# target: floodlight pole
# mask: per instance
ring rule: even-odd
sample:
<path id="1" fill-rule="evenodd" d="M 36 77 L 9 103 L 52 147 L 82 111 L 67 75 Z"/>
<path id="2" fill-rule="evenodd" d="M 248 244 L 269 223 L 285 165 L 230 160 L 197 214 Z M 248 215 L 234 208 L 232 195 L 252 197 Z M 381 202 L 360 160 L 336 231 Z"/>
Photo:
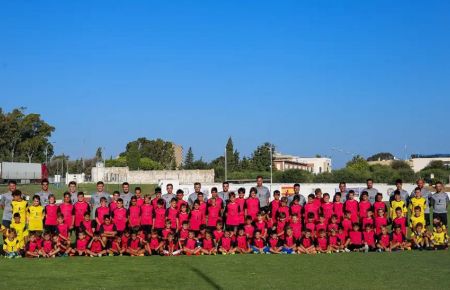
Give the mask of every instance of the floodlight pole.
<path id="1" fill-rule="evenodd" d="M 225 174 L 225 178 L 224 182 L 227 181 L 227 151 L 225 147 L 224 156 L 224 164 Z"/>

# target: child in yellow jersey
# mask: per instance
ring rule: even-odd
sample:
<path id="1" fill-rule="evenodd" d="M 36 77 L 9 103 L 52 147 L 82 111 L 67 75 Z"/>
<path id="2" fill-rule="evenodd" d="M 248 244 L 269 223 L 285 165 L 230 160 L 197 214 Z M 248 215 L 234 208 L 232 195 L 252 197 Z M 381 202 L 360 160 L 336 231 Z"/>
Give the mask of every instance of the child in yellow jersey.
<path id="1" fill-rule="evenodd" d="M 21 220 L 20 218 L 21 223 L 25 224 L 26 223 L 26 219 L 27 201 L 22 198 L 22 192 L 19 190 L 17 190 L 12 193 L 13 199 L 11 203 L 12 209 L 12 214 L 19 213 Z"/>
<path id="2" fill-rule="evenodd" d="M 30 207 L 29 206 L 27 211 L 28 213 L 27 217 L 28 229 L 30 232 L 33 231 L 43 231 L 43 221 L 45 216 L 44 212 L 44 208 L 41 205 L 40 201 L 40 197 L 36 194 L 33 198 L 33 202 L 31 206 Z"/>
<path id="3" fill-rule="evenodd" d="M 402 209 L 403 217 L 406 217 L 407 213 L 406 203 L 402 200 L 401 201 L 401 196 L 400 192 L 396 191 L 394 195 L 394 200 L 391 201 L 390 214 L 392 221 L 396 216 L 396 214 L 395 214 L 397 207 L 400 207 Z"/>
<path id="4" fill-rule="evenodd" d="M 10 226 L 10 228 L 15 230 L 16 232 L 16 237 L 19 242 L 19 246 L 21 250 L 23 250 L 27 241 L 28 234 L 28 230 L 27 229 L 26 224 L 21 223 L 20 218 L 20 214 L 16 212 L 13 216 L 13 220 Z"/>
<path id="5" fill-rule="evenodd" d="M 429 242 L 428 237 L 427 237 L 425 228 L 423 227 L 423 223 L 417 223 L 417 224 L 414 228 L 411 234 L 411 240 L 412 248 L 415 249 L 421 250 L 429 248 Z"/>
<path id="6" fill-rule="evenodd" d="M 420 206 L 416 206 L 414 209 L 414 213 L 412 216 L 411 214 L 410 221 L 411 228 L 413 231 L 420 222 L 423 225 L 425 225 L 425 217 L 422 211 Z"/>
<path id="7" fill-rule="evenodd" d="M 415 191 L 415 195 L 410 200 L 409 208 L 411 213 L 412 216 L 413 214 L 415 209 L 418 205 L 420 208 L 423 216 L 426 208 L 426 199 L 422 197 L 422 194 L 420 188 L 416 188 Z"/>
<path id="8" fill-rule="evenodd" d="M 20 251 L 19 245 L 19 241 L 17 239 L 15 230 L 11 229 L 8 232 L 8 237 L 4 240 L 3 245 L 3 249 L 6 258 L 20 258 L 22 257 Z"/>
<path id="9" fill-rule="evenodd" d="M 448 248 L 448 237 L 446 232 L 444 231 L 442 226 L 440 225 L 439 224 L 436 228 L 436 231 L 432 233 L 431 240 L 433 245 L 433 249 L 436 250 L 447 250 Z"/>

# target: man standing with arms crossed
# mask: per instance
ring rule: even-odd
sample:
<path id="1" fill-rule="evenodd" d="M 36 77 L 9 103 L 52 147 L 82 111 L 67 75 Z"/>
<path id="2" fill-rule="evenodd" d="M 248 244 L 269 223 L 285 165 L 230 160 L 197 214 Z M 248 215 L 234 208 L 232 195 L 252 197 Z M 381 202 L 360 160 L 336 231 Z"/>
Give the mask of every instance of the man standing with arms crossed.
<path id="1" fill-rule="evenodd" d="M 129 208 L 131 197 L 134 195 L 129 192 L 129 183 L 127 182 L 123 182 L 122 185 L 122 193 L 120 194 L 120 198 L 122 198 L 124 207 L 127 209 Z"/>
<path id="2" fill-rule="evenodd" d="M 435 193 L 431 195 L 430 200 L 431 205 L 433 209 L 433 219 L 439 216 L 443 224 L 447 227 L 448 223 L 447 218 L 447 207 L 449 202 L 449 198 L 447 193 L 444 191 L 444 187 L 442 182 L 437 182 L 435 186 L 436 187 L 436 191 Z"/>
<path id="3" fill-rule="evenodd" d="M 170 184 L 170 183 L 166 185 L 166 189 L 167 193 L 163 195 L 162 196 L 161 198 L 165 201 L 166 207 L 167 208 L 171 207 L 170 206 L 171 200 L 174 198 L 176 198 L 176 196 L 173 192 L 173 184 Z"/>
<path id="4" fill-rule="evenodd" d="M 373 180 L 371 179 L 367 179 L 366 184 L 367 184 L 367 188 L 362 191 L 368 191 L 369 200 L 372 205 L 374 204 L 376 196 L 377 195 L 379 191 L 377 189 L 373 188 Z"/>
<path id="5" fill-rule="evenodd" d="M 189 194 L 188 203 L 191 209 L 195 201 L 198 197 L 198 193 L 202 193 L 201 190 L 201 184 L 200 182 L 196 182 L 195 184 L 194 182 L 194 191 L 190 196 Z M 205 196 L 204 197 L 204 201 L 206 202 L 207 200 Z"/>
<path id="6" fill-rule="evenodd" d="M 74 204 L 78 201 L 78 196 L 77 185 L 75 181 L 70 181 L 68 185 L 68 192 L 70 193 L 71 199 L 71 203 Z"/>
<path id="7" fill-rule="evenodd" d="M 290 196 L 288 196 L 288 205 L 290 205 L 293 200 L 295 196 L 299 196 L 300 198 L 299 202 L 301 206 L 305 206 L 303 205 L 307 202 L 306 201 L 305 197 L 300 194 L 300 184 L 296 183 L 295 185 L 294 183 L 294 194 Z"/>
<path id="8" fill-rule="evenodd" d="M 256 181 L 257 183 L 257 187 L 256 185 L 257 191 L 257 196 L 259 200 L 261 210 L 264 210 L 267 214 L 268 210 L 268 207 L 271 194 L 269 189 L 265 186 L 263 184 L 263 178 L 262 176 L 258 176 Z"/>
<path id="9" fill-rule="evenodd" d="M 218 196 L 222 199 L 223 203 L 222 209 L 223 208 L 225 208 L 226 204 L 229 199 L 229 183 L 230 182 L 226 181 L 222 183 L 222 191 L 218 193 Z"/>
<path id="10" fill-rule="evenodd" d="M 92 218 L 95 219 L 95 214 L 96 210 L 100 205 L 100 199 L 103 197 L 105 197 L 107 201 L 108 205 L 110 203 L 111 199 L 109 193 L 104 192 L 104 184 L 102 181 L 98 181 L 100 182 L 97 182 L 97 192 L 96 192 L 91 195 L 90 204 L 91 208 Z"/>
<path id="11" fill-rule="evenodd" d="M 49 190 L 49 183 L 48 179 L 42 179 L 41 184 L 41 191 L 34 194 L 37 195 L 40 197 L 41 204 L 44 208 L 48 203 L 48 198 L 50 194 L 52 194 Z"/>
<path id="12" fill-rule="evenodd" d="M 8 192 L 1 195 L 0 203 L 0 207 L 4 209 L 3 210 L 2 225 L 7 228 L 10 228 L 11 223 L 12 219 L 12 205 L 11 203 L 13 198 L 12 194 L 17 188 L 16 182 L 14 181 L 9 181 L 8 184 Z"/>

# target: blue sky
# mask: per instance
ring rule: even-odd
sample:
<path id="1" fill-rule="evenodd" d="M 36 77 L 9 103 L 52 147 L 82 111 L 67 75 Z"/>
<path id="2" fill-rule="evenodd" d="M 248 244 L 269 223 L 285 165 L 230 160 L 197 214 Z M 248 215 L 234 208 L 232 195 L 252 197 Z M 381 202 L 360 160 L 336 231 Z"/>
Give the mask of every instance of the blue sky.
<path id="1" fill-rule="evenodd" d="M 28 112 L 36 112 L 57 128 L 53 136 L 57 153 L 63 152 L 73 157 L 92 156 L 98 146 L 104 147 L 107 156 L 119 154 L 127 142 L 141 136 L 168 139 L 187 147 L 192 146 L 196 156 L 209 160 L 221 154 L 228 136 L 232 136 L 240 153 L 248 156 L 255 147 L 265 141 L 273 142 L 280 152 L 305 156 L 319 154 L 331 156 L 337 168 L 352 156 L 330 149 L 335 148 L 366 156 L 382 151 L 389 151 L 403 158 L 405 144 L 409 153 L 449 153 L 450 133 L 448 118 L 450 102 L 450 1 L 322 1 L 0 1 L 0 106 L 7 110 L 24 105 Z"/>

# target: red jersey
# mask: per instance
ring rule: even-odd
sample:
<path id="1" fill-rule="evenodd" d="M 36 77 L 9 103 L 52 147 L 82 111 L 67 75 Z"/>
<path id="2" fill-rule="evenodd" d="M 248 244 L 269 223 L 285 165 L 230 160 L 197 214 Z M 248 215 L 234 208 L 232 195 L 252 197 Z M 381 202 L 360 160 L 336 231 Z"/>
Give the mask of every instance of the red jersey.
<path id="1" fill-rule="evenodd" d="M 300 239 L 302 232 L 302 223 L 299 221 L 298 221 L 295 223 L 291 221 L 289 224 L 293 231 L 293 235 L 296 240 Z"/>
<path id="2" fill-rule="evenodd" d="M 264 239 L 260 238 L 258 239 L 254 238 L 256 239 L 253 239 L 251 244 L 253 245 L 251 246 L 257 247 L 255 248 L 261 249 L 265 247 L 265 243 Z"/>
<path id="3" fill-rule="evenodd" d="M 336 216 L 337 216 L 339 221 L 341 221 L 343 219 L 344 215 L 344 209 L 343 211 L 344 204 L 341 202 L 333 202 L 333 211 Z"/>
<path id="4" fill-rule="evenodd" d="M 322 250 L 327 250 L 328 246 L 328 239 L 325 237 L 318 237 L 316 240 L 316 245 Z"/>
<path id="5" fill-rule="evenodd" d="M 67 226 L 64 222 L 63 224 L 58 224 L 57 227 L 57 233 L 63 237 L 67 239 L 69 236 L 69 229 L 68 224 Z"/>
<path id="6" fill-rule="evenodd" d="M 179 212 L 178 215 L 178 229 L 179 231 L 182 227 L 182 225 L 184 221 L 188 221 L 189 219 L 189 213 L 185 212 Z"/>
<path id="7" fill-rule="evenodd" d="M 137 205 L 130 205 L 128 209 L 128 210 L 127 214 L 130 227 L 138 227 L 140 226 L 141 218 L 141 207 Z"/>
<path id="8" fill-rule="evenodd" d="M 76 250 L 79 251 L 85 251 L 87 249 L 88 243 L 89 242 L 86 238 L 84 239 L 78 239 L 76 242 Z"/>
<path id="9" fill-rule="evenodd" d="M 154 215 L 153 206 L 150 204 L 144 204 L 140 207 L 141 211 L 141 225 L 150 226 L 153 224 L 153 219 Z"/>
<path id="10" fill-rule="evenodd" d="M 208 213 L 207 222 L 207 226 L 211 227 L 215 227 L 220 219 L 220 216 L 221 206 L 216 203 L 216 206 L 211 206 L 213 205 L 208 206 L 207 213 Z"/>
<path id="11" fill-rule="evenodd" d="M 311 231 L 311 234 L 314 238 L 315 234 L 315 226 L 316 226 L 314 222 L 309 222 L 305 224 L 305 228 Z"/>
<path id="12" fill-rule="evenodd" d="M 68 203 L 63 203 L 59 205 L 59 211 L 64 217 L 64 222 L 69 228 L 72 227 L 73 219 L 73 213 L 74 209 L 72 204 Z"/>
<path id="13" fill-rule="evenodd" d="M 398 233 L 397 232 L 393 232 L 391 235 L 391 238 L 392 242 L 397 243 L 403 243 L 405 240 L 405 238 L 402 232 Z"/>
<path id="14" fill-rule="evenodd" d="M 276 219 L 276 217 L 277 211 L 281 204 L 280 200 L 274 200 L 270 202 L 270 209 L 271 217 L 272 219 Z"/>
<path id="15" fill-rule="evenodd" d="M 303 207 L 299 204 L 292 204 L 290 207 L 290 216 L 297 215 L 299 218 L 300 220 L 301 216 L 302 209 Z"/>
<path id="16" fill-rule="evenodd" d="M 281 246 L 280 240 L 277 238 L 273 239 L 275 238 L 270 238 L 268 242 L 270 248 L 277 248 Z"/>
<path id="17" fill-rule="evenodd" d="M 123 208 L 117 208 L 112 212 L 112 216 L 114 224 L 116 227 L 117 231 L 123 232 L 126 228 L 127 218 L 127 211 L 126 209 L 122 207 Z"/>
<path id="18" fill-rule="evenodd" d="M 222 230 L 218 231 L 219 230 L 214 230 L 213 232 L 214 240 L 216 241 L 220 241 L 223 236 L 224 236 L 224 232 Z"/>
<path id="19" fill-rule="evenodd" d="M 130 238 L 128 241 L 127 248 L 131 249 L 132 250 L 137 250 L 141 249 L 141 242 L 139 238 L 134 239 Z"/>
<path id="20" fill-rule="evenodd" d="M 110 212 L 113 212 L 117 207 L 117 201 L 114 201 L 114 200 L 109 204 Z"/>
<path id="21" fill-rule="evenodd" d="M 189 207 L 187 202 L 181 199 L 182 200 L 177 200 L 177 210 L 179 211 L 181 210 L 181 206 L 184 205 L 186 205 L 188 209 L 188 207 Z"/>
<path id="22" fill-rule="evenodd" d="M 244 227 L 244 229 L 245 233 L 248 238 L 252 238 L 254 234 L 255 229 L 253 225 L 249 224 L 246 224 Z"/>
<path id="23" fill-rule="evenodd" d="M 263 237 L 265 237 L 267 233 L 267 225 L 265 221 L 258 221 L 254 224 L 256 225 L 256 229 L 260 231 Z"/>
<path id="24" fill-rule="evenodd" d="M 339 226 L 339 225 L 335 223 L 330 223 L 329 225 L 328 223 L 327 230 L 329 233 L 331 230 L 335 230 L 337 233 Z"/>
<path id="25" fill-rule="evenodd" d="M 346 218 L 342 221 L 342 224 L 341 222 L 344 232 L 346 232 L 348 235 L 348 233 L 352 228 L 352 224 L 353 224 L 351 220 Z"/>
<path id="26" fill-rule="evenodd" d="M 381 226 L 386 226 L 388 222 L 387 219 L 388 218 L 382 217 L 377 216 L 375 219 L 375 231 L 377 235 L 381 233 Z"/>
<path id="27" fill-rule="evenodd" d="M 108 215 L 110 214 L 110 210 L 109 207 L 105 206 L 101 206 L 97 208 L 95 212 L 95 216 L 98 220 L 99 222 L 97 228 L 101 227 L 100 226 L 104 221 L 104 216 Z"/>
<path id="28" fill-rule="evenodd" d="M 45 206 L 45 225 L 48 226 L 55 226 L 59 223 L 57 222 L 58 210 L 58 206 L 55 204 L 50 204 Z"/>
<path id="29" fill-rule="evenodd" d="M 398 218 L 398 217 L 393 220 L 393 225 L 400 225 L 401 227 L 401 231 L 404 236 L 406 236 L 406 221 L 407 221 L 405 217 L 402 217 Z"/>
<path id="30" fill-rule="evenodd" d="M 220 241 L 220 246 L 224 249 L 228 251 L 230 250 L 233 245 L 233 242 L 231 238 L 229 237 L 222 237 L 222 239 Z"/>
<path id="31" fill-rule="evenodd" d="M 378 237 L 378 242 L 384 247 L 389 247 L 390 245 L 390 241 L 391 239 L 389 234 L 385 234 L 387 235 L 380 235 L 379 239 Z"/>
<path id="32" fill-rule="evenodd" d="M 197 240 L 190 238 L 189 238 L 186 240 L 185 247 L 188 249 L 192 250 L 196 248 L 197 246 Z"/>
<path id="33" fill-rule="evenodd" d="M 239 198 L 239 197 L 235 200 L 239 207 L 239 211 L 238 220 L 239 224 L 244 224 L 245 218 L 245 210 L 244 212 L 245 206 L 245 199 L 243 198 Z"/>
<path id="34" fill-rule="evenodd" d="M 353 230 L 349 232 L 349 236 L 350 242 L 352 245 L 362 245 L 363 243 L 363 237 L 361 232 L 359 231 L 353 231 Z"/>
<path id="35" fill-rule="evenodd" d="M 216 205 L 219 206 L 220 209 L 222 209 L 223 204 L 223 200 L 219 197 L 215 197 L 216 201 Z M 210 205 L 211 207 L 212 201 L 212 199 L 208 199 L 207 203 L 209 207 Z"/>
<path id="36" fill-rule="evenodd" d="M 154 217 L 155 219 L 154 224 L 153 226 L 157 229 L 163 229 L 165 226 L 166 211 L 165 207 L 154 207 Z"/>
<path id="37" fill-rule="evenodd" d="M 163 239 L 167 239 L 167 236 L 172 233 L 173 233 L 172 230 L 173 229 L 169 229 L 165 228 L 162 230 L 162 237 Z"/>
<path id="38" fill-rule="evenodd" d="M 376 203 L 375 201 L 373 205 L 374 211 L 374 212 L 378 217 L 378 211 L 379 209 L 383 209 L 383 210 L 386 214 L 387 209 L 386 204 L 382 201 L 376 201 Z"/>
<path id="39" fill-rule="evenodd" d="M 290 236 L 285 236 L 284 240 L 284 244 L 288 247 L 292 247 L 294 244 L 295 246 L 296 240 L 293 235 Z"/>
<path id="40" fill-rule="evenodd" d="M 304 207 L 305 212 L 304 215 L 305 220 L 307 220 L 309 212 L 314 214 L 314 220 L 316 221 L 318 220 L 319 212 L 320 207 L 315 203 L 306 203 Z"/>
<path id="41" fill-rule="evenodd" d="M 80 228 L 86 232 L 92 235 L 93 235 L 93 224 L 91 220 L 87 220 L 87 221 L 83 219 L 83 220 L 80 225 Z M 89 238 L 88 239 L 89 241 Z"/>
<path id="42" fill-rule="evenodd" d="M 131 240 L 130 236 L 126 236 L 124 234 L 121 238 L 121 245 L 123 249 L 127 249 L 128 248 L 128 244 L 129 240 Z"/>
<path id="43" fill-rule="evenodd" d="M 328 239 L 329 245 L 334 246 L 339 246 L 340 244 L 340 240 L 338 236 L 336 235 L 330 235 Z"/>
<path id="44" fill-rule="evenodd" d="M 250 197 L 245 200 L 245 207 L 247 211 L 247 215 L 251 216 L 253 220 L 256 220 L 257 214 L 259 213 L 260 207 L 259 199 L 255 197 Z"/>
<path id="45" fill-rule="evenodd" d="M 304 237 L 299 241 L 300 243 L 300 245 L 306 248 L 308 248 L 314 245 L 313 244 L 312 238 L 308 238 Z"/>
<path id="46" fill-rule="evenodd" d="M 361 218 L 363 218 L 367 217 L 367 211 L 372 208 L 370 201 L 360 201 L 359 204 L 359 217 Z"/>
<path id="47" fill-rule="evenodd" d="M 331 219 L 331 217 L 334 213 L 334 204 L 330 202 L 326 203 L 323 203 L 321 206 L 322 212 L 324 216 L 327 221 Z"/>
<path id="48" fill-rule="evenodd" d="M 363 234 L 363 238 L 365 243 L 370 247 L 374 248 L 375 246 L 375 232 L 372 230 L 368 231 L 364 231 Z"/>
<path id="49" fill-rule="evenodd" d="M 248 250 L 248 241 L 246 236 L 244 234 L 243 236 L 239 236 L 236 238 L 237 246 L 238 248 L 246 250 L 247 248 Z"/>
<path id="50" fill-rule="evenodd" d="M 214 247 L 214 241 L 211 239 L 206 239 L 206 238 L 202 240 L 202 248 L 206 250 L 212 250 Z"/>
<path id="51" fill-rule="evenodd" d="M 354 200 L 347 200 L 345 203 L 345 209 L 351 213 L 351 219 L 352 223 L 354 223 L 358 222 L 358 201 Z"/>
<path id="52" fill-rule="evenodd" d="M 362 228 L 365 229 L 367 225 L 374 225 L 374 220 L 373 218 L 365 217 L 362 220 Z"/>
<path id="53" fill-rule="evenodd" d="M 80 225 L 80 224 L 84 218 L 84 214 L 87 212 L 88 213 L 90 213 L 90 207 L 88 203 L 84 201 L 80 202 L 78 201 L 73 205 L 75 217 L 74 222 L 75 227 L 79 227 Z"/>
<path id="54" fill-rule="evenodd" d="M 190 213 L 189 221 L 190 225 L 190 229 L 194 231 L 198 231 L 203 221 L 203 212 L 198 209 L 193 209 Z"/>
<path id="55" fill-rule="evenodd" d="M 42 248 L 46 254 L 48 254 L 53 251 L 54 247 L 53 249 L 53 242 L 50 240 L 45 240 L 44 239 Z"/>
<path id="56" fill-rule="evenodd" d="M 240 208 L 238 203 L 234 202 L 231 202 L 227 204 L 226 209 L 226 225 L 232 226 L 236 226 L 240 224 Z"/>
<path id="57" fill-rule="evenodd" d="M 176 228 L 177 230 L 177 226 L 178 210 L 175 208 L 169 207 L 166 211 L 166 218 L 171 221 L 171 228 L 175 230 Z"/>
<path id="58" fill-rule="evenodd" d="M 288 206 L 280 206 L 277 211 L 277 215 L 279 218 L 280 214 L 280 213 L 284 213 L 286 216 L 286 220 L 289 221 L 290 217 L 290 210 Z"/>

